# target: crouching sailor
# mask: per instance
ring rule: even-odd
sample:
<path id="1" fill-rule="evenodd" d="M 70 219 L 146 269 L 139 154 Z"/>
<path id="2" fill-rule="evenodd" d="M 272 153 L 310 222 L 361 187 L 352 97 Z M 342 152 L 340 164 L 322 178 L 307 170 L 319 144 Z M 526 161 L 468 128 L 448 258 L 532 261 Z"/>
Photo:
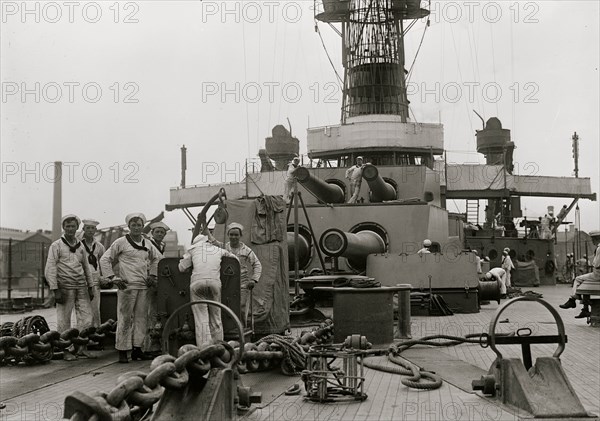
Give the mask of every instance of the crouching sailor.
<path id="1" fill-rule="evenodd" d="M 130 233 L 116 240 L 101 258 L 100 263 L 103 275 L 112 280 L 119 290 L 117 294 L 117 327 L 115 348 L 119 351 L 119 362 L 128 363 L 128 351 L 132 349 L 131 360 L 151 359 L 141 350 L 147 331 L 147 321 L 148 306 L 147 293 L 149 287 L 156 285 L 157 266 L 161 255 L 151 243 L 143 238 L 142 233 L 146 218 L 142 213 L 134 213 L 127 215 L 126 220 Z M 112 265 L 119 259 L 119 275 L 115 276 Z"/>
<path id="2" fill-rule="evenodd" d="M 500 298 L 506 298 L 507 290 L 507 283 L 506 281 L 507 271 L 499 267 L 495 267 L 497 268 L 493 268 L 485 274 L 485 278 L 489 281 L 495 281 L 499 282 L 500 288 L 500 294 L 501 294 Z"/>
<path id="3" fill-rule="evenodd" d="M 76 215 L 67 215 L 62 218 L 62 226 L 64 234 L 60 239 L 52 243 L 49 249 L 45 270 L 45 276 L 55 299 L 57 311 L 57 331 L 62 333 L 71 327 L 71 319 L 73 310 L 75 309 L 76 327 L 80 330 L 90 327 L 93 319 L 91 301 L 94 297 L 92 276 L 84 250 L 81 243 L 75 236 L 77 230 L 81 222 Z M 69 361 L 75 360 L 76 356 L 69 350 L 65 350 L 63 356 L 64 360 Z M 78 351 L 82 356 L 93 357 L 83 348 Z"/>

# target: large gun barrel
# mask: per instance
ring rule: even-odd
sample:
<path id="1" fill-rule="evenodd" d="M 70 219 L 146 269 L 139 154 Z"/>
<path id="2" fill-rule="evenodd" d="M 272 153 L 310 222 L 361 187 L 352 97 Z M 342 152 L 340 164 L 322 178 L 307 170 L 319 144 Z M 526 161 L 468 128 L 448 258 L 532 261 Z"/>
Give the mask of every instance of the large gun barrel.
<path id="1" fill-rule="evenodd" d="M 295 176 L 300 184 L 314 195 L 321 201 L 325 203 L 345 203 L 345 196 L 341 187 L 337 185 L 328 183 L 311 174 L 307 168 L 303 167 L 298 167 L 292 174 Z"/>
<path id="2" fill-rule="evenodd" d="M 394 200 L 396 199 L 396 192 L 395 188 L 384 180 L 379 174 L 377 167 L 371 164 L 366 164 L 362 171 L 362 176 L 367 182 L 371 191 L 370 202 L 378 202 Z"/>
<path id="3" fill-rule="evenodd" d="M 298 252 L 299 270 L 303 269 L 309 262 L 311 257 L 309 241 L 302 233 L 299 233 L 298 238 Z M 287 232 L 288 261 L 290 271 L 294 269 L 295 261 L 295 255 L 294 232 Z"/>
<path id="4" fill-rule="evenodd" d="M 326 231 L 321 235 L 320 242 L 320 246 L 324 253 L 333 257 L 345 257 L 351 259 L 365 259 L 369 254 L 382 253 L 386 251 L 386 245 L 381 236 L 373 231 L 365 230 L 355 233 L 346 232 L 333 228 Z"/>

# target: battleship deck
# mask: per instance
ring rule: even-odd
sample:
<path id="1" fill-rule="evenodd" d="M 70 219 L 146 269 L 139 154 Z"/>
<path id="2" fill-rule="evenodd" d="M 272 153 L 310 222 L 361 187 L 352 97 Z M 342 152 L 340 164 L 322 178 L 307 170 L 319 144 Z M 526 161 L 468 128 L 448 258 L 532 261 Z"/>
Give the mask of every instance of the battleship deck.
<path id="1" fill-rule="evenodd" d="M 300 397 L 283 395 L 286 387 L 300 381 L 299 377 L 286 377 L 274 372 L 252 374 L 242 376 L 244 383 L 263 393 L 263 403 L 259 407 L 240 418 L 251 420 L 443 420 L 512 420 L 525 419 L 531 416 L 471 392 L 470 382 L 486 372 L 496 355 L 490 350 L 475 344 L 465 344 L 447 348 L 423 348 L 406 350 L 402 355 L 422 367 L 440 374 L 444 380 L 443 386 L 438 390 L 422 391 L 407 388 L 400 383 L 400 376 L 365 368 L 365 390 L 369 399 L 360 403 L 315 404 Z M 127 365 L 116 364 L 116 351 L 105 351 L 95 360 L 80 360 L 71 363 L 56 361 L 40 366 L 0 368 L 0 399 L 6 406 L 0 413 L 0 420 L 61 420 L 64 397 L 75 390 L 83 392 L 107 391 L 115 385 L 116 377 L 124 371 L 149 369 L 149 362 L 133 362 Z M 568 343 L 561 359 L 565 371 L 586 410 L 600 415 L 600 331 L 588 326 L 583 319 L 574 319 L 577 310 L 560 310 L 568 337 Z M 435 334 L 460 335 L 486 331 L 497 307 L 496 302 L 482 307 L 481 313 L 462 314 L 446 317 L 413 317 L 411 326 L 413 339 Z M 501 318 L 509 321 L 498 325 L 499 331 L 507 332 L 526 327 L 532 328 L 532 334 L 545 335 L 557 334 L 553 318 L 542 306 L 529 303 L 517 303 L 504 312 Z M 569 286 L 558 285 L 535 288 L 550 303 L 557 306 L 569 295 Z M 552 355 L 556 347 L 555 343 L 532 346 L 532 357 Z M 500 348 L 505 357 L 521 357 L 520 346 L 507 345 Z M 47 318 L 50 325 L 55 321 L 54 311 L 49 309 L 36 312 Z M 17 320 L 24 315 L 0 315 L 0 322 Z"/>

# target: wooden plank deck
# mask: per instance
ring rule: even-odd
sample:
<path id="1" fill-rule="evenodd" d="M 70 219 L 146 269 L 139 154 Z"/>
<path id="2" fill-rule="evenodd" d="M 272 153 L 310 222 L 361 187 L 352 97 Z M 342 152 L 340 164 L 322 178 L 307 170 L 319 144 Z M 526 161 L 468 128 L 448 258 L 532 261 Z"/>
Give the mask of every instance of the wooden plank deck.
<path id="1" fill-rule="evenodd" d="M 459 346 L 426 350 L 410 349 L 403 355 L 426 368 L 433 360 L 440 368 L 440 374 L 447 370 L 446 380 L 441 388 L 433 391 L 419 391 L 407 388 L 400 383 L 400 376 L 365 368 L 365 392 L 370 396 L 362 403 L 317 404 L 304 400 L 302 396 L 285 396 L 283 387 L 279 396 L 270 392 L 268 400 L 274 399 L 269 405 L 251 412 L 240 418 L 251 420 L 328 420 L 514 420 L 527 418 L 527 414 L 512 410 L 467 390 L 469 374 L 488 369 L 495 357 L 494 353 L 475 344 L 464 344 Z M 74 363 L 55 361 L 42 366 L 22 367 L 0 367 L 0 399 L 6 406 L 0 413 L 0 420 L 61 420 L 64 397 L 76 390 L 86 393 L 99 390 L 108 391 L 114 386 L 117 376 L 125 371 L 149 369 L 149 362 L 137 362 L 126 365 L 116 364 L 116 351 L 104 351 L 98 360 L 78 361 Z M 600 331 L 586 325 L 585 321 L 572 318 L 579 310 L 560 310 L 567 331 L 568 343 L 561 359 L 566 373 L 586 410 L 596 414 L 600 414 Z M 441 333 L 460 336 L 488 330 L 488 324 L 498 306 L 494 303 L 483 307 L 481 313 L 456 315 L 448 317 L 415 317 L 412 321 L 412 338 Z M 554 334 L 556 330 L 552 316 L 541 306 L 528 303 L 516 303 L 500 317 L 509 321 L 499 325 L 499 330 L 505 332 L 525 327 L 531 328 L 534 334 Z M 569 287 L 560 285 L 536 288 L 548 302 L 556 306 L 564 301 L 569 293 Z M 533 357 L 552 355 L 557 345 L 549 344 L 532 346 Z M 520 357 L 520 346 L 503 346 L 499 349 L 507 357 Z M 50 325 L 55 321 L 55 312 L 50 309 L 35 312 L 46 317 Z M 0 315 L 0 322 L 18 320 L 25 315 Z M 293 378 L 280 384 L 293 384 Z M 254 386 L 259 390 L 261 381 Z M 457 370 L 452 371 L 454 361 Z"/>

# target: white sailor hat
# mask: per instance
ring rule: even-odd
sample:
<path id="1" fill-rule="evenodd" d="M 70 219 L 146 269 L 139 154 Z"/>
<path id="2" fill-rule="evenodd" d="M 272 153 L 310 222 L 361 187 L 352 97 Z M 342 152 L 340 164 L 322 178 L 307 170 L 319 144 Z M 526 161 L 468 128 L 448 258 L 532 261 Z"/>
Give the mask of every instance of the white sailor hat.
<path id="1" fill-rule="evenodd" d="M 235 229 L 239 229 L 241 235 L 242 234 L 243 234 L 244 227 L 241 224 L 233 222 L 234 223 L 230 223 L 227 227 L 227 232 L 228 234 L 230 230 Z"/>
<path id="2" fill-rule="evenodd" d="M 153 230 L 156 228 L 162 228 L 166 231 L 169 231 L 170 229 L 164 222 L 158 221 L 160 222 L 155 222 L 151 224 L 150 225 L 150 229 Z"/>
<path id="3" fill-rule="evenodd" d="M 61 226 L 64 225 L 65 221 L 71 219 L 75 219 L 77 222 L 78 228 L 81 223 L 81 222 L 80 218 L 73 214 L 70 214 L 63 216 L 61 220 Z"/>
<path id="4" fill-rule="evenodd" d="M 207 242 L 208 238 L 206 235 L 198 234 L 192 241 L 192 245 L 199 244 L 197 243 L 203 242 Z"/>
<path id="5" fill-rule="evenodd" d="M 590 237 L 600 237 L 600 230 L 592 230 L 594 231 L 590 231 L 589 234 Z"/>
<path id="6" fill-rule="evenodd" d="M 137 218 L 141 219 L 143 224 L 145 225 L 146 223 L 146 218 L 144 214 L 142 213 L 131 213 L 127 215 L 125 219 L 127 225 L 129 225 L 129 223 L 133 218 Z"/>
<path id="7" fill-rule="evenodd" d="M 363 160 L 363 157 L 362 156 L 358 156 L 356 159 L 356 160 L 360 160 L 358 159 Z"/>
<path id="8" fill-rule="evenodd" d="M 92 226 L 97 227 L 95 226 L 99 225 L 99 221 L 98 221 L 91 219 L 84 219 L 82 220 L 83 226 Z"/>

